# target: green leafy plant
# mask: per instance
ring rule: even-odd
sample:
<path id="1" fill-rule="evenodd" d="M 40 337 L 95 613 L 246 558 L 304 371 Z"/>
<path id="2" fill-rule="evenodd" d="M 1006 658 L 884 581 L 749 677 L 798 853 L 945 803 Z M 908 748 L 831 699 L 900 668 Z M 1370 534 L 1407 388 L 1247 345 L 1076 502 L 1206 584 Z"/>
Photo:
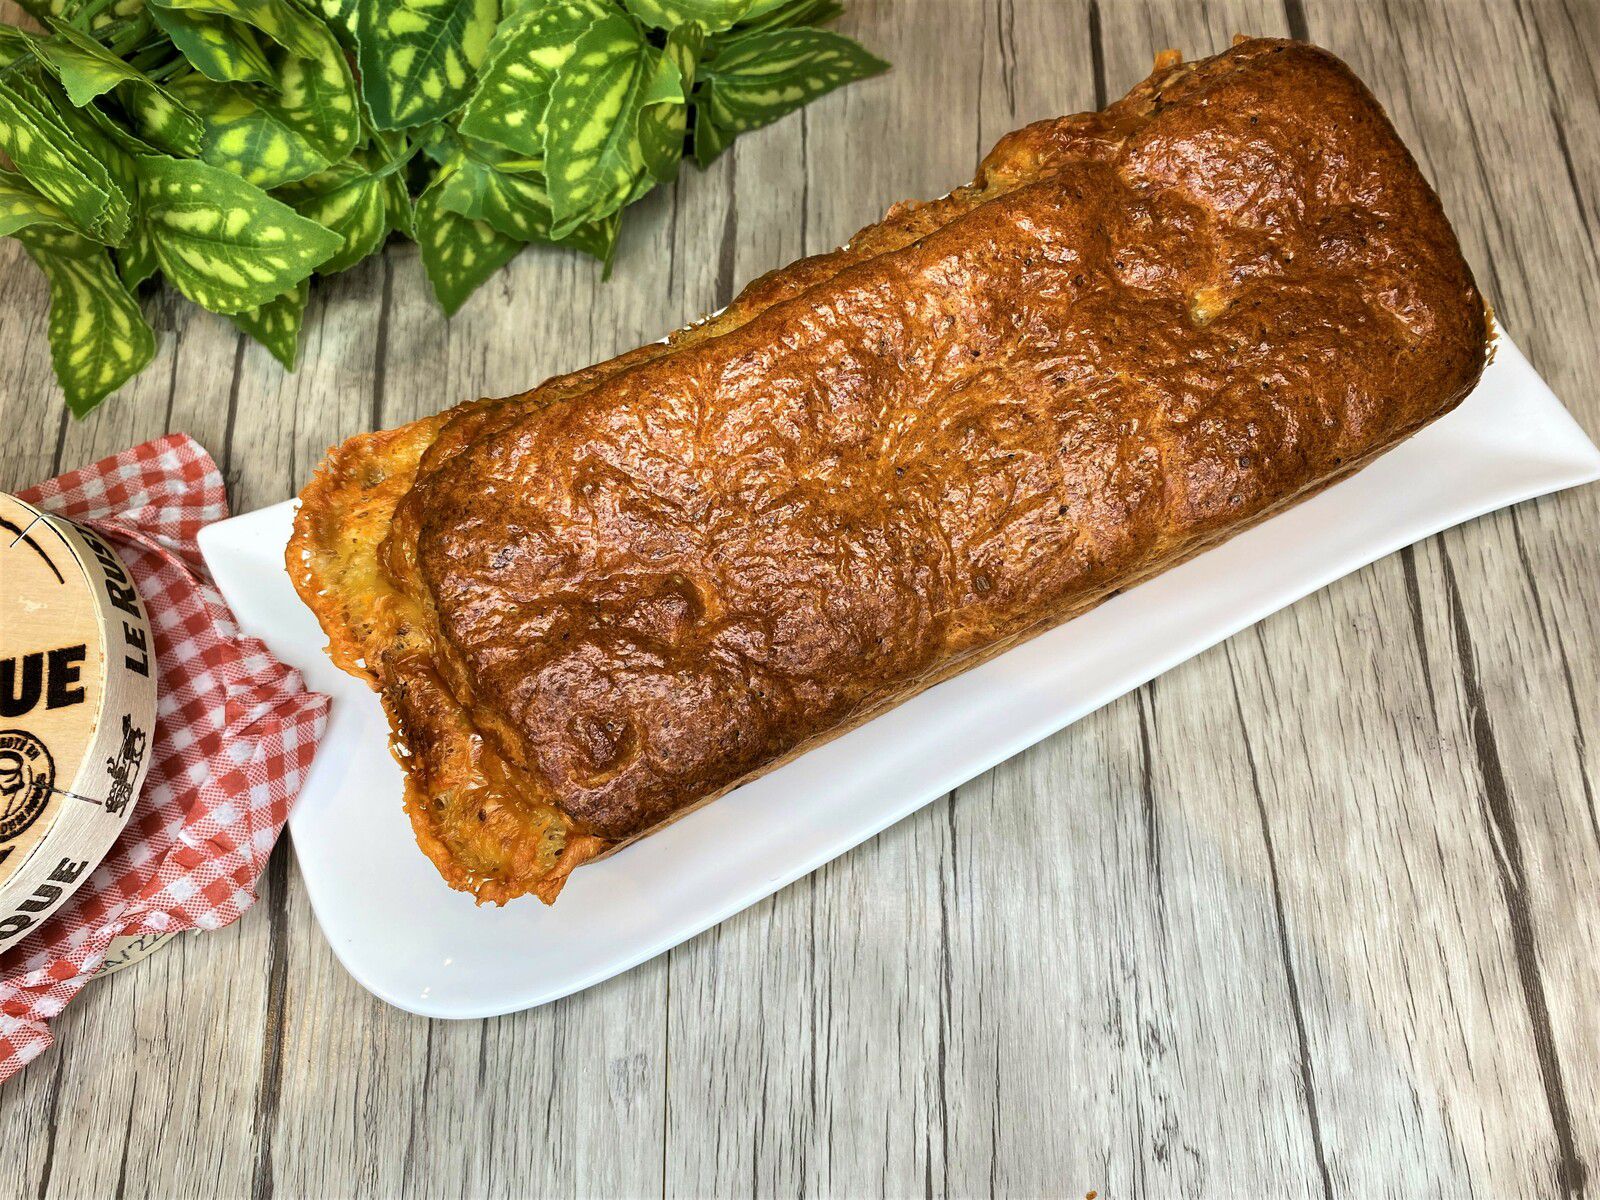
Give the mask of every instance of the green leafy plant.
<path id="1" fill-rule="evenodd" d="M 16 237 L 51 284 L 49 338 L 54 368 L 72 412 L 83 416 L 152 359 L 156 343 L 135 291 L 163 277 L 189 299 L 227 317 L 292 370 L 312 277 L 350 269 L 397 234 L 415 240 L 436 298 L 449 314 L 527 243 L 547 243 L 581 250 L 610 268 L 623 209 L 675 175 L 685 154 L 705 167 L 740 133 L 767 124 L 831 90 L 887 68 L 853 41 L 823 28 L 843 10 L 830 0 L 21 0 L 41 29 L 0 28 L 0 236 Z"/>

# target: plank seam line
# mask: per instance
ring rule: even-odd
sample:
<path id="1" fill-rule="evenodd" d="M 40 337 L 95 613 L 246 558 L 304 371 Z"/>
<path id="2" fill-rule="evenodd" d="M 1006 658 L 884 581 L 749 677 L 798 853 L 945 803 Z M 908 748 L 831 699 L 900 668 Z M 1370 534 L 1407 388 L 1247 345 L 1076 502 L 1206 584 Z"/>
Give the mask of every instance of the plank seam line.
<path id="1" fill-rule="evenodd" d="M 59 1045 L 56 1049 L 57 1066 L 52 1078 L 47 1106 L 47 1126 L 45 1155 L 37 1195 L 39 1200 L 45 1200 L 53 1174 L 57 1134 L 59 1123 L 59 1107 L 61 1084 L 65 1061 L 65 1053 Z"/>
<path id="2" fill-rule="evenodd" d="M 1527 874 L 1509 787 L 1478 672 L 1475 652 L 1451 555 L 1441 539 L 1440 551 L 1470 730 L 1481 781 L 1480 808 L 1510 926 L 1513 953 L 1530 1023 L 1536 1058 L 1559 1154 L 1556 1183 L 1570 1197 L 1582 1196 L 1589 1171 L 1578 1152 L 1544 985 L 1528 892 Z"/>
<path id="3" fill-rule="evenodd" d="M 1547 112 L 1556 136 L 1557 146 L 1562 158 L 1580 223 L 1596 265 L 1600 267 L 1600 247 L 1596 243 L 1594 231 L 1590 223 L 1590 206 L 1586 204 L 1566 130 L 1566 123 L 1558 109 L 1558 98 L 1561 94 L 1554 79 L 1550 62 L 1548 45 L 1536 16 L 1531 22 L 1536 42 L 1539 62 L 1547 88 L 1546 103 Z M 1519 22 L 1527 32 L 1530 23 L 1523 4 L 1518 3 Z"/>
<path id="4" fill-rule="evenodd" d="M 1588 771 L 1587 739 L 1584 731 L 1582 711 L 1576 693 L 1576 689 L 1569 658 L 1563 641 L 1558 638 L 1555 644 L 1560 657 L 1565 686 L 1573 720 L 1573 738 L 1578 771 L 1591 830 L 1597 846 L 1600 847 L 1600 818 L 1597 814 L 1595 793 Z"/>
<path id="5" fill-rule="evenodd" d="M 1333 1200 L 1334 1191 L 1324 1146 L 1307 1031 L 1289 936 L 1276 853 L 1256 761 L 1240 696 L 1231 643 L 1224 648 L 1234 704 L 1269 871 L 1274 914 L 1280 954 L 1298 1046 L 1302 1096 L 1325 1200 Z"/>
<path id="6" fill-rule="evenodd" d="M 1087 16 L 1087 22 L 1091 59 L 1091 70 L 1094 106 L 1098 109 L 1104 108 L 1108 101 L 1107 82 L 1101 10 L 1098 0 L 1090 0 Z"/>
<path id="7" fill-rule="evenodd" d="M 267 986 L 264 1002 L 263 1041 L 260 1062 L 260 1074 L 254 1108 L 256 1151 L 251 1180 L 251 1200 L 270 1200 L 275 1190 L 274 1165 L 274 1138 L 281 1093 L 283 1029 L 286 1006 L 288 966 L 287 959 L 288 923 L 287 919 L 288 849 L 286 840 L 280 842 L 268 862 L 267 877 L 270 883 Z"/>
<path id="8" fill-rule="evenodd" d="M 227 413 L 223 440 L 221 468 L 223 475 L 226 494 L 232 481 L 232 467 L 233 445 L 241 386 L 243 362 L 246 347 L 247 335 L 241 330 L 237 336 L 232 375 L 229 389 Z M 229 495 L 230 507 L 236 507 L 237 497 Z M 170 430 L 170 402 L 169 398 L 168 426 Z"/>
<path id="9" fill-rule="evenodd" d="M 1436 728 L 1439 724 L 1438 707 L 1428 654 L 1425 621 L 1421 598 L 1419 577 L 1415 559 L 1416 546 L 1403 547 L 1399 553 L 1404 579 L 1412 630 L 1430 711 Z"/>
<path id="10" fill-rule="evenodd" d="M 661 1147 L 661 1193 L 663 1200 L 668 1196 L 668 1174 L 670 1143 L 670 1060 L 671 1038 L 671 992 L 673 949 L 669 948 L 666 954 L 664 1003 L 663 1008 L 662 1134 Z"/>
<path id="11" fill-rule="evenodd" d="M 1135 692 L 1135 704 L 1138 717 L 1140 745 L 1140 799 L 1146 843 L 1145 850 L 1146 864 L 1155 893 L 1157 918 L 1165 928 L 1166 916 L 1161 843 L 1161 825 L 1154 780 L 1154 765 L 1151 728 L 1154 722 L 1155 681 L 1151 680 Z"/>
<path id="12" fill-rule="evenodd" d="M 138 1099 L 137 1075 L 135 1077 L 135 1085 L 130 1091 L 130 1097 L 119 1164 L 117 1180 L 114 1193 L 116 1200 L 123 1200 L 127 1193 L 127 1181 L 131 1144 L 131 1138 L 135 1107 Z"/>
<path id="13" fill-rule="evenodd" d="M 940 1130 L 942 1196 L 949 1196 L 950 1148 L 950 1118 L 948 1094 L 948 1055 L 952 1024 L 953 1000 L 953 965 L 951 949 L 950 914 L 952 899 L 958 893 L 957 826 L 955 812 L 956 793 L 952 790 L 941 802 L 945 808 L 949 858 L 947 870 L 941 869 L 939 876 L 940 934 L 940 984 L 937 1043 L 938 1111 Z M 928 1148 L 928 1166 L 925 1172 L 925 1194 L 932 1200 L 931 1144 Z"/>
<path id="14" fill-rule="evenodd" d="M 1305 42 L 1311 41 L 1303 0 L 1284 0 L 1283 5 L 1285 18 L 1289 34 L 1295 40 Z"/>
<path id="15" fill-rule="evenodd" d="M 731 304 L 734 294 L 737 263 L 737 248 L 736 244 L 738 228 L 736 186 L 738 161 L 738 144 L 734 143 L 726 152 L 726 206 L 715 283 L 716 294 L 714 303 L 723 308 Z"/>
<path id="16" fill-rule="evenodd" d="M 391 257 L 386 247 L 381 253 L 383 280 L 375 339 L 372 402 L 369 427 L 375 431 L 383 427 L 383 411 L 386 394 L 387 354 L 393 291 L 393 267 Z"/>

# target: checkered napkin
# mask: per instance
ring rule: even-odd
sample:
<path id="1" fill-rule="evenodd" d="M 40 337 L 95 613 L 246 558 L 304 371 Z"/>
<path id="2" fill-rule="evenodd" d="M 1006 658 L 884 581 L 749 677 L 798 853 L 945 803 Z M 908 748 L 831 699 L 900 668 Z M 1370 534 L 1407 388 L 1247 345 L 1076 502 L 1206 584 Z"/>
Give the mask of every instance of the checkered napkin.
<path id="1" fill-rule="evenodd" d="M 208 454 L 187 435 L 168 435 L 22 491 L 22 499 L 95 529 L 116 546 L 146 602 L 155 637 L 159 695 L 154 759 L 127 826 L 105 861 L 43 928 L 0 956 L 0 1083 L 44 1051 L 53 1040 L 46 1024 L 82 989 L 116 936 L 221 928 L 237 919 L 254 899 L 253 889 L 307 772 L 324 726 L 328 698 L 305 690 L 299 674 L 275 660 L 258 640 L 243 636 L 202 563 L 195 539 L 202 526 L 229 516 L 222 477 Z"/>

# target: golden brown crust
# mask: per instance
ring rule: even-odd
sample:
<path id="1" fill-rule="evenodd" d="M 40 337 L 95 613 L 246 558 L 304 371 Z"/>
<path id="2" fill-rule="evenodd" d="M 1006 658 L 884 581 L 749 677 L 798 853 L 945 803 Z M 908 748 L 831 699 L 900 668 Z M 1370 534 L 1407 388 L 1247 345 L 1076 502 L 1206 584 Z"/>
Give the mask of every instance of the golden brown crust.
<path id="1" fill-rule="evenodd" d="M 1374 101 L 1335 58 L 1293 42 L 1245 41 L 1211 60 L 1170 63 L 1107 111 L 1039 123 L 1002 138 L 972 184 L 933 204 L 902 206 L 843 248 L 762 277 L 718 318 L 510 400 L 479 401 L 404 429 L 345 442 L 306 491 L 290 559 L 302 592 L 328 630 L 336 660 L 376 681 L 397 730 L 418 839 L 452 884 L 497 902 L 530 890 L 550 901 L 570 870 L 879 712 L 1324 487 L 1454 406 L 1478 378 L 1487 343 L 1484 308 L 1437 202 Z"/>

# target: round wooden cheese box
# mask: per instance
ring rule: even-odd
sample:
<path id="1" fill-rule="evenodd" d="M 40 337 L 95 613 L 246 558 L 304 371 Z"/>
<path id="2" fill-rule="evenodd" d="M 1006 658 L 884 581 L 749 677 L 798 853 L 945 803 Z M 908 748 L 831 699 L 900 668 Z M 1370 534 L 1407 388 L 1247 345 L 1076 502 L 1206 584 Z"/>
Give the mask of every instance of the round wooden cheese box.
<path id="1" fill-rule="evenodd" d="M 0 492 L 0 952 L 9 949 L 37 929 L 93 872 L 129 819 L 151 758 L 156 709 L 155 655 L 147 612 L 130 575 L 113 549 L 96 533 Z"/>

